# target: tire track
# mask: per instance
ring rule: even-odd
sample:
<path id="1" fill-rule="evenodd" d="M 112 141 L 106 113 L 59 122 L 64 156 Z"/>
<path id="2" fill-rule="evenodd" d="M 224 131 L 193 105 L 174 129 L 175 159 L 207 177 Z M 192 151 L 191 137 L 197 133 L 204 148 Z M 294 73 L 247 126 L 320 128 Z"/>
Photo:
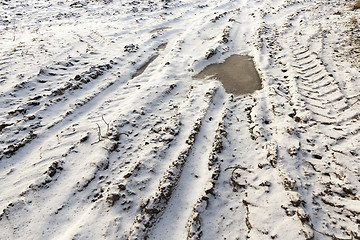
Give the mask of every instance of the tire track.
<path id="1" fill-rule="evenodd" d="M 196 144 L 203 125 L 207 125 L 208 123 L 205 116 L 209 115 L 209 109 L 211 109 L 214 103 L 217 107 L 220 103 L 215 103 L 213 99 L 218 98 L 224 93 L 216 93 L 220 89 L 214 88 L 205 94 L 205 98 L 207 103 L 205 107 L 201 110 L 201 114 L 195 122 L 190 134 L 187 138 L 185 148 L 180 149 L 180 154 L 178 150 L 175 152 L 179 154 L 170 166 L 161 179 L 157 190 L 154 195 L 149 198 L 143 200 L 141 207 L 141 213 L 136 218 L 130 234 L 130 238 L 145 238 L 149 237 L 149 232 L 162 215 L 168 211 L 167 209 L 168 205 L 172 200 L 174 195 L 178 190 L 177 186 L 183 177 L 183 173 L 190 174 L 187 169 L 187 164 L 193 157 L 193 151 L 196 151 Z M 185 221 L 183 225 L 185 226 L 187 218 L 181 220 Z"/>
<path id="2" fill-rule="evenodd" d="M 288 36 L 292 31 L 284 31 L 285 36 L 281 36 L 283 42 L 288 42 L 289 49 L 285 48 L 285 54 L 288 49 L 293 60 L 286 64 L 291 69 L 286 69 L 286 74 L 293 75 L 294 79 L 284 84 L 289 84 L 293 111 L 289 116 L 295 120 L 289 127 L 289 134 L 297 134 L 300 144 L 294 149 L 286 143 L 290 155 L 297 167 L 295 168 L 287 163 L 280 167 L 280 171 L 283 176 L 285 188 L 289 191 L 291 204 L 283 206 L 289 217 L 296 214 L 304 226 L 308 228 L 306 238 L 317 237 L 321 238 L 344 239 L 357 237 L 356 223 L 351 205 L 339 211 L 341 205 L 339 200 L 346 202 L 350 199 L 358 199 L 354 185 L 359 173 L 350 169 L 341 159 L 346 156 L 347 160 L 354 163 L 360 160 L 349 152 L 335 153 L 335 149 L 350 149 L 344 146 L 345 139 L 354 146 L 356 137 L 349 133 L 349 129 L 357 135 L 356 126 L 358 112 L 355 100 L 345 94 L 334 76 L 329 73 L 319 56 L 311 50 L 311 40 L 308 46 L 302 46 L 295 35 Z M 333 196 L 340 196 L 337 201 Z M 287 155 L 279 152 L 282 157 Z M 285 41 L 286 36 L 291 40 Z M 314 185 L 305 183 L 314 182 Z M 306 11 L 301 15 L 307 15 Z"/>
<path id="3" fill-rule="evenodd" d="M 192 213 L 193 207 L 200 195 L 202 195 L 204 189 L 208 188 L 207 184 L 214 173 L 209 169 L 207 170 L 209 163 L 209 157 L 214 149 L 209 146 L 209 139 L 216 139 L 216 136 L 213 131 L 222 121 L 223 110 L 226 106 L 226 99 L 224 95 L 223 89 L 218 89 L 211 101 L 209 102 L 210 106 L 201 121 L 201 126 L 199 132 L 196 137 L 195 141 L 188 158 L 181 173 L 181 176 L 178 181 L 176 188 L 173 192 L 166 208 L 159 221 L 155 226 L 154 230 L 150 233 L 150 238 L 161 239 L 171 239 L 175 236 L 178 238 L 186 238 L 187 234 L 181 226 L 187 226 L 188 219 Z"/>
<path id="4" fill-rule="evenodd" d="M 202 223 L 201 216 L 206 210 L 209 204 L 209 200 L 215 195 L 215 191 L 216 183 L 219 177 L 221 164 L 220 163 L 219 154 L 223 149 L 223 142 L 227 135 L 224 125 L 224 120 L 229 112 L 229 108 L 225 108 L 223 112 L 221 117 L 221 121 L 218 123 L 218 127 L 212 144 L 212 148 L 208 160 L 208 169 L 211 174 L 211 178 L 207 182 L 201 195 L 196 202 L 192 208 L 191 215 L 188 219 L 186 224 L 187 234 L 187 239 L 200 239 L 203 234 L 201 223 Z M 232 96 L 229 100 L 232 101 Z"/>
<path id="5" fill-rule="evenodd" d="M 329 137 L 335 141 L 329 145 L 336 145 L 338 141 L 351 137 L 358 134 L 356 129 L 353 129 L 354 123 L 360 114 L 357 109 L 358 103 L 357 99 L 350 98 L 345 95 L 332 75 L 328 73 L 325 67 L 318 56 L 314 53 L 310 52 L 308 48 L 295 43 L 294 45 L 298 45 L 300 47 L 294 50 L 295 62 L 293 66 L 296 66 L 299 70 L 298 72 L 299 76 L 296 81 L 299 86 L 297 86 L 306 104 L 306 108 L 313 113 L 313 118 L 316 122 L 334 129 Z M 309 62 L 301 63 L 303 57 L 309 58 Z M 348 131 L 350 125 L 352 129 Z"/>
<path id="6" fill-rule="evenodd" d="M 70 80 L 66 81 L 60 87 L 34 95 L 30 94 L 31 98 L 20 100 L 16 105 L 16 109 L 3 116 L 3 122 L 9 122 L 5 125 L 2 124 L 1 133 L 7 136 L 7 141 L 1 142 L 3 148 L 0 152 L 0 160 L 3 156 L 10 157 L 15 154 L 20 149 L 43 132 L 55 126 L 66 119 L 70 117 L 75 113 L 81 111 L 81 109 L 95 98 L 98 98 L 106 93 L 113 92 L 119 88 L 127 88 L 126 84 L 130 82 L 125 80 L 132 74 L 125 73 L 125 77 L 121 77 L 119 73 L 123 68 L 121 62 L 115 62 L 112 60 L 106 64 L 90 67 L 88 70 L 73 76 Z M 57 65 L 61 68 L 55 67 L 57 70 L 52 73 L 57 76 L 57 71 L 64 71 L 61 66 L 65 65 L 67 74 L 71 74 L 74 65 L 72 62 L 77 63 L 78 60 L 64 63 L 60 61 Z M 24 88 L 21 94 L 27 96 L 30 89 Z M 21 122 L 24 126 L 19 132 L 18 126 Z M 47 75 L 48 70 L 44 70 L 39 76 L 43 75 Z M 77 97 L 72 97 L 76 91 Z M 136 86 L 140 85 L 137 82 Z"/>
<path id="7" fill-rule="evenodd" d="M 49 196 L 49 199 L 41 212 L 44 220 L 37 224 L 55 221 L 61 222 L 66 215 L 71 214 L 74 218 L 78 216 L 79 225 L 90 224 L 91 220 L 86 220 L 86 213 L 81 216 L 83 202 L 73 202 L 73 194 L 90 205 L 89 210 L 94 215 L 101 214 L 101 210 L 111 207 L 118 201 L 117 197 L 121 195 L 121 208 L 127 209 L 133 206 L 132 199 L 134 198 L 132 189 L 129 185 L 125 185 L 123 181 L 119 181 L 119 171 L 113 172 L 114 163 L 110 162 L 122 157 L 128 160 L 136 159 L 129 156 L 118 154 L 115 150 L 122 145 L 124 138 L 118 139 L 116 127 L 121 131 L 125 130 L 120 127 L 122 121 L 115 121 L 114 127 L 104 134 L 106 140 L 91 146 L 91 156 L 85 157 L 89 142 L 95 142 L 95 134 L 88 134 L 84 140 L 79 139 L 77 143 L 87 141 L 84 145 L 80 144 L 81 148 L 75 148 L 71 147 L 71 154 L 63 154 L 63 169 L 60 175 L 55 175 L 54 180 L 57 184 L 49 184 L 49 177 L 45 174 L 45 180 L 41 177 L 34 184 L 35 187 L 40 186 L 33 191 L 28 190 L 22 197 L 26 197 L 27 201 L 32 201 L 34 197 L 33 194 L 37 191 L 42 192 L 42 196 Z M 159 103 L 163 104 L 161 100 L 172 96 L 171 91 L 176 87 L 174 86 L 161 86 L 163 93 L 156 96 Z M 58 152 L 57 149 L 62 147 L 62 144 L 46 151 L 46 154 L 51 156 L 42 160 L 44 164 L 36 167 L 41 168 L 51 159 L 57 156 Z M 45 233 L 49 236 L 55 236 L 59 230 L 66 232 L 60 225 L 55 229 L 49 229 Z M 83 158 L 82 163 L 82 167 L 73 169 L 70 167 L 76 163 L 79 158 Z M 167 136 L 162 136 L 164 141 L 160 141 L 165 149 L 169 148 Z M 69 135 L 73 137 L 79 137 L 78 130 L 74 133 L 71 126 Z M 134 119 L 139 121 L 138 116 L 142 112 L 137 112 L 133 113 L 129 110 Z M 69 187 L 63 190 L 63 186 L 70 184 L 60 184 L 69 181 L 73 184 Z M 33 211 L 33 205 L 18 211 Z M 64 193 L 64 196 L 55 198 L 51 201 L 52 196 L 57 196 L 58 192 Z M 163 119 L 155 118 L 154 121 L 149 121 L 155 128 L 156 122 Z M 143 140 L 150 142 L 154 136 L 154 134 Z M 129 134 L 129 137 L 136 141 L 135 133 Z M 66 136 L 59 134 L 59 141 L 63 141 Z M 35 170 L 33 165 L 30 170 L 33 172 L 44 172 L 40 170 Z M 132 129 L 139 127 L 131 121 Z M 24 226 L 31 228 L 31 223 L 24 223 Z M 31 154 L 27 157 L 32 159 L 37 157 Z M 144 150 L 145 158 L 152 154 L 148 154 Z M 125 146 L 130 147 L 127 141 L 124 142 Z M 168 127 L 172 127 L 169 122 L 166 122 Z M 83 126 L 78 122 L 76 125 L 80 125 L 80 130 Z M 18 178 L 16 171 L 13 177 Z M 97 121 L 97 119 L 93 119 L 89 122 Z M 126 192 L 122 187 L 127 187 Z M 79 173 L 76 169 L 82 169 Z M 76 209 L 77 214 L 72 213 Z M 59 210 L 53 208 L 58 206 Z M 69 234 L 76 234 L 76 230 L 75 233 L 70 232 Z M 176 111 L 173 107 L 171 111 Z M 134 213 L 128 216 L 134 216 Z M 158 150 L 153 153 L 157 154 Z M 11 218 L 16 217 L 9 215 Z M 161 146 L 157 147 L 161 150 Z M 132 175 L 136 175 L 135 171 Z"/>

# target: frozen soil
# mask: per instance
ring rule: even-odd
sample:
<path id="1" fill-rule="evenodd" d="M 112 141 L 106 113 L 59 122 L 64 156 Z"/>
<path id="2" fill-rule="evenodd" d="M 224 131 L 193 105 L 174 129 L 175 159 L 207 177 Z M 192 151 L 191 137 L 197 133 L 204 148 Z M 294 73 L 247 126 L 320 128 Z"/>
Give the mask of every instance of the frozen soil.
<path id="1" fill-rule="evenodd" d="M 176 0 L 134 1 L 106 0 L 48 0 L 5 0 L 0 3 L 0 231 L 0 239 L 292 239 L 360 239 L 360 153 L 359 10 L 351 8 L 355 1 L 335 0 L 236 0 L 228 1 L 216 0 L 184 1 Z M 228 93 L 219 81 L 212 79 L 194 80 L 194 76 L 211 64 L 222 63 L 233 54 L 251 56 L 261 79 L 261 88 L 248 95 L 233 95 Z"/>

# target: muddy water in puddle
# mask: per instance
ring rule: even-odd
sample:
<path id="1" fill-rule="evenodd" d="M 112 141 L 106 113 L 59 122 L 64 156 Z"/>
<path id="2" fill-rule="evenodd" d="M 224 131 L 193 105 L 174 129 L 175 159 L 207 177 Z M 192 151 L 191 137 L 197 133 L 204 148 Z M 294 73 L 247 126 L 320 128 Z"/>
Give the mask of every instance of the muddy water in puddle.
<path id="1" fill-rule="evenodd" d="M 149 33 L 153 33 L 162 32 L 160 31 L 171 29 L 170 27 L 160 27 L 162 28 L 158 28 L 150 31 Z"/>
<path id="2" fill-rule="evenodd" d="M 146 69 L 159 55 L 160 54 L 156 54 L 154 55 L 144 64 L 138 69 L 137 70 L 133 76 L 131 77 L 134 78 L 142 74 Z M 163 43 L 159 45 L 155 50 L 155 51 L 160 52 L 158 51 L 162 51 L 166 48 L 167 44 L 168 43 Z"/>
<path id="3" fill-rule="evenodd" d="M 242 95 L 251 93 L 257 90 L 261 89 L 261 80 L 253 62 L 252 58 L 248 56 L 237 55 L 233 55 L 226 59 L 224 63 L 214 64 L 209 65 L 194 77 L 196 79 L 208 79 L 214 78 L 222 83 L 226 91 L 235 95 Z"/>
<path id="4" fill-rule="evenodd" d="M 142 74 L 146 69 L 159 55 L 157 54 L 153 56 L 147 61 L 147 62 L 138 69 L 132 77 L 133 78 L 134 78 Z"/>

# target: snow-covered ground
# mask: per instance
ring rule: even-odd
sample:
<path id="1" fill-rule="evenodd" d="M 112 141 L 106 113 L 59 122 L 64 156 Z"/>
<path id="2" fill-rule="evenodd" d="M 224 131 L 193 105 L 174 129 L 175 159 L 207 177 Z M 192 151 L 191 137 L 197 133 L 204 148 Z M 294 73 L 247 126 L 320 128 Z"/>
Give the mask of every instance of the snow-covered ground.
<path id="1" fill-rule="evenodd" d="M 351 8 L 356 1 L 334 0 L 161 0 L 145 1 L 115 0 L 2 0 L 0 6 L 0 239 L 317 239 L 360 239 L 360 10 Z M 211 80 L 193 80 L 194 76 L 210 64 L 223 62 L 234 54 L 252 56 L 261 79 L 263 88 L 245 96 L 234 96 L 226 92 L 219 81 Z"/>

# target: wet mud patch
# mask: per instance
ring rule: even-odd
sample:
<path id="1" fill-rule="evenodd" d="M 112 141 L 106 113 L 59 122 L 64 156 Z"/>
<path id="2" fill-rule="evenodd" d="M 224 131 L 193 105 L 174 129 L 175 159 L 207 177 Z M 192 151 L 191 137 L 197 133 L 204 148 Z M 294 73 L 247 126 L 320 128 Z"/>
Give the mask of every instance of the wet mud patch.
<path id="1" fill-rule="evenodd" d="M 160 27 L 162 28 L 157 28 L 150 31 L 149 33 L 157 33 L 165 30 L 172 29 L 169 27 Z"/>
<path id="2" fill-rule="evenodd" d="M 163 43 L 161 44 L 154 50 L 158 51 L 162 51 L 166 48 L 167 44 L 168 43 Z"/>
<path id="3" fill-rule="evenodd" d="M 132 77 L 133 78 L 134 78 L 142 74 L 153 61 L 155 61 L 155 60 L 159 55 L 159 53 L 158 53 L 154 55 L 148 60 L 148 61 L 139 68 L 137 69 L 135 73 Z M 167 44 L 167 41 L 166 43 L 163 43 L 158 46 L 155 50 L 157 52 L 162 51 L 166 48 Z"/>
<path id="4" fill-rule="evenodd" d="M 194 79 L 204 80 L 205 79 L 215 79 L 220 81 L 223 85 L 226 91 L 237 96 L 242 95 L 253 93 L 253 92 L 262 88 L 261 80 L 257 71 L 254 64 L 253 59 L 249 56 L 237 55 L 233 55 L 228 58 L 222 63 L 216 64 L 212 64 L 208 66 L 195 76 Z"/>
<path id="5" fill-rule="evenodd" d="M 152 56 L 149 60 L 138 69 L 137 70 L 133 76 L 131 77 L 134 78 L 142 74 L 146 69 L 159 55 L 157 53 L 156 55 Z"/>

